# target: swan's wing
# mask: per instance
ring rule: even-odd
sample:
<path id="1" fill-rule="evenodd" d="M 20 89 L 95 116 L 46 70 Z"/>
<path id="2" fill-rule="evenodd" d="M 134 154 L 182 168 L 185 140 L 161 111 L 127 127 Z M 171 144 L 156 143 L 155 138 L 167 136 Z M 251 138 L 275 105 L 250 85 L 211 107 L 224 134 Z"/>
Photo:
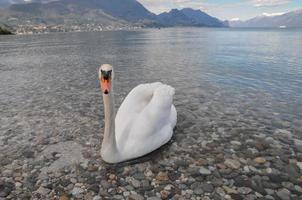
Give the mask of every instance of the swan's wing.
<path id="1" fill-rule="evenodd" d="M 136 87 L 130 91 L 126 98 L 124 100 L 117 112 L 115 120 L 115 131 L 118 144 L 120 140 L 127 140 L 128 134 L 132 125 L 132 123 L 142 111 L 149 103 L 151 100 L 155 90 L 163 84 L 159 82 L 154 83 L 146 84 L 141 84 Z"/>
<path id="2" fill-rule="evenodd" d="M 176 123 L 176 110 L 173 104 L 173 99 L 175 91 L 171 86 L 166 85 L 162 85 L 155 89 L 151 100 L 137 117 L 135 120 L 135 124 L 131 127 L 131 136 L 134 135 L 138 138 L 143 138 L 147 136 L 151 136 L 156 134 L 164 127 L 168 125 L 173 129 Z"/>
<path id="3" fill-rule="evenodd" d="M 158 148 L 167 142 L 171 139 L 173 133 L 173 129 L 176 123 L 176 116 L 177 118 L 176 110 L 173 104 L 174 88 L 167 85 L 162 84 L 154 90 L 152 97 L 148 104 L 143 108 L 141 112 L 137 114 L 126 129 L 122 131 L 120 137 L 119 150 L 124 153 L 128 156 L 133 157 L 140 156 L 150 152 Z M 124 138 L 124 134 L 127 134 L 127 138 Z"/>
<path id="4" fill-rule="evenodd" d="M 165 126 L 169 126 L 173 129 L 176 119 L 176 111 L 173 105 L 174 88 L 167 85 L 161 85 L 155 89 L 152 97 L 150 101 L 137 116 L 134 120 L 133 118 L 132 126 L 130 128 L 130 135 L 131 139 L 145 139 L 149 137 L 159 137 L 157 135 Z"/>

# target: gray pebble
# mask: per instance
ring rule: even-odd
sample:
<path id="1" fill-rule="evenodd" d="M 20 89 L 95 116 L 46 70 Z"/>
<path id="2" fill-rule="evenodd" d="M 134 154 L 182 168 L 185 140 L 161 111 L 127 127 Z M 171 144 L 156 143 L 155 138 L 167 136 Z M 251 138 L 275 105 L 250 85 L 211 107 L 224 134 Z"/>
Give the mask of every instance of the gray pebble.
<path id="1" fill-rule="evenodd" d="M 203 175 L 210 175 L 211 173 L 211 171 L 203 167 L 202 166 L 199 170 L 199 173 Z"/>
<path id="2" fill-rule="evenodd" d="M 291 199 L 290 196 L 291 195 L 290 191 L 284 188 L 279 190 L 276 192 L 276 193 L 278 197 L 282 200 L 290 200 Z"/>
<path id="3" fill-rule="evenodd" d="M 77 197 L 81 194 L 85 192 L 84 191 L 83 189 L 78 187 L 74 187 L 72 191 L 71 190 L 71 194 L 76 197 Z"/>

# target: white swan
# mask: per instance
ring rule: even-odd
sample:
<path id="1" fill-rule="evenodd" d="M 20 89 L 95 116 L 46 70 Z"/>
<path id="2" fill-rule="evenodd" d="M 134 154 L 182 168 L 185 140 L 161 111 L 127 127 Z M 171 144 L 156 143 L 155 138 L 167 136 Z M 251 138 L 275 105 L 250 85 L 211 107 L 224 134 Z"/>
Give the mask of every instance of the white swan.
<path id="1" fill-rule="evenodd" d="M 99 77 L 103 98 L 105 117 L 105 125 L 104 134 L 101 151 L 101 154 L 104 161 L 110 163 L 116 163 L 140 157 L 153 151 L 166 143 L 171 139 L 177 119 L 177 113 L 173 104 L 174 88 L 161 83 L 141 84 L 134 88 L 127 96 L 120 107 L 115 118 L 114 105 L 113 82 L 114 74 L 113 67 L 108 64 L 103 64 L 99 70 Z"/>

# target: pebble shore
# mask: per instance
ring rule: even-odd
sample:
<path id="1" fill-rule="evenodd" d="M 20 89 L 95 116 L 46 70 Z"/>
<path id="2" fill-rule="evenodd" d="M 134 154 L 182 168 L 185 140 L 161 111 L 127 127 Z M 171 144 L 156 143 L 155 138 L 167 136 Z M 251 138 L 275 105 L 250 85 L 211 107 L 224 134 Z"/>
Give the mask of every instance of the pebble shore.
<path id="1" fill-rule="evenodd" d="M 62 200 L 75 199 L 124 199 L 141 200 L 146 199 L 150 200 L 165 199 L 240 199 L 295 200 L 302 199 L 302 140 L 297 139 L 292 133 L 284 129 L 278 129 L 270 136 L 263 134 L 256 134 L 252 137 L 242 134 L 240 128 L 227 131 L 219 127 L 215 132 L 207 136 L 208 141 L 195 136 L 183 138 L 183 135 L 176 134 L 170 143 L 147 156 L 134 161 L 113 165 L 109 165 L 103 162 L 99 154 L 100 144 L 98 139 L 88 139 L 84 144 L 80 144 L 70 138 L 63 142 L 56 141 L 51 138 L 41 137 L 33 141 L 34 146 L 19 149 L 17 153 L 19 157 L 13 160 L 7 157 L 1 157 L 0 199 L 58 199 Z M 1 147 L 6 145 L 8 138 L 1 140 Z"/>

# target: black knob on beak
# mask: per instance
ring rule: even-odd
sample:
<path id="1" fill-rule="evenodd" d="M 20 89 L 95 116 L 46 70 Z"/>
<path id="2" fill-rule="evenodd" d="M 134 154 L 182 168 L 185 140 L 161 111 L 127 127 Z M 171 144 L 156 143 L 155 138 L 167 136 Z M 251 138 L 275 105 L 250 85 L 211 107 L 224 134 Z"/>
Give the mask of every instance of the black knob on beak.
<path id="1" fill-rule="evenodd" d="M 105 81 L 106 80 L 110 80 L 112 72 L 112 70 L 108 71 L 105 71 L 101 70 L 102 75 Z"/>

